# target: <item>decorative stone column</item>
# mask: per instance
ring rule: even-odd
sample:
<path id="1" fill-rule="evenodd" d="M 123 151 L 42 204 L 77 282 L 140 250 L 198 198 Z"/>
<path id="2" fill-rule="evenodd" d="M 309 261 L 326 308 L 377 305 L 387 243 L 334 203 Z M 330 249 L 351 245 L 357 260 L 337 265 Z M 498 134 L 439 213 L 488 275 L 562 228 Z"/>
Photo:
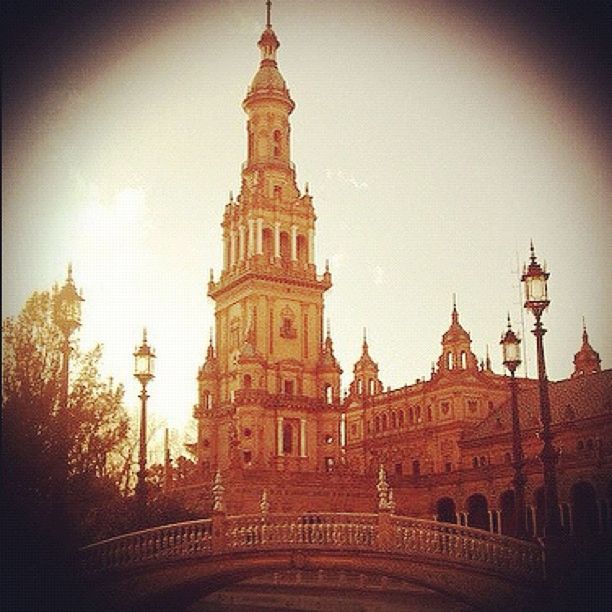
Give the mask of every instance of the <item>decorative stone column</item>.
<path id="1" fill-rule="evenodd" d="M 300 457 L 305 458 L 307 455 L 307 447 L 306 449 L 307 440 L 306 419 L 301 417 L 300 422 Z"/>
<path id="2" fill-rule="evenodd" d="M 314 229 L 309 229 L 308 234 L 309 243 L 308 254 L 308 263 L 313 265 L 314 261 Z"/>
<path id="3" fill-rule="evenodd" d="M 259 217 L 256 221 L 257 232 L 256 233 L 256 253 L 259 255 L 263 254 L 263 219 Z"/>
<path id="4" fill-rule="evenodd" d="M 277 417 L 277 453 L 278 457 L 283 456 L 283 417 Z"/>
<path id="5" fill-rule="evenodd" d="M 255 223 L 253 219 L 248 219 L 248 242 L 247 253 L 249 257 L 253 255 L 255 251 Z"/>
<path id="6" fill-rule="evenodd" d="M 239 260 L 242 261 L 245 259 L 246 251 L 246 229 L 242 224 L 239 228 Z"/>
<path id="7" fill-rule="evenodd" d="M 291 229 L 291 260 L 296 262 L 297 258 L 297 226 L 292 224 Z"/>
<path id="8" fill-rule="evenodd" d="M 280 222 L 276 221 L 274 228 L 274 257 L 278 259 L 281 255 L 280 250 Z"/>
<path id="9" fill-rule="evenodd" d="M 234 266 L 236 262 L 236 233 L 233 229 L 230 233 L 230 267 Z"/>

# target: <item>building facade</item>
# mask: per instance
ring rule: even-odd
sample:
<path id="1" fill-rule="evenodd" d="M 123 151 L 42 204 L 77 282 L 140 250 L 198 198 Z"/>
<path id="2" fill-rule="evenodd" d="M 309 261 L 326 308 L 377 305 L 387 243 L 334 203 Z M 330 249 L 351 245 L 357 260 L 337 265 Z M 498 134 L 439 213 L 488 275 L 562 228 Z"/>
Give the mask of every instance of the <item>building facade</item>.
<path id="1" fill-rule="evenodd" d="M 450 325 L 442 337 L 440 354 L 428 378 L 395 390 L 384 390 L 366 338 L 346 394 L 341 391 L 341 372 L 328 328 L 324 334 L 324 292 L 332 286 L 328 267 L 319 273 L 314 258 L 316 212 L 307 186 L 300 192 L 290 152 L 290 115 L 295 106 L 276 62 L 279 42 L 269 20 L 258 43 L 262 59 L 242 104 L 247 116 L 248 149 L 238 197 L 230 196 L 223 217 L 223 268 L 216 279 L 211 270 L 207 293 L 215 302 L 215 332 L 197 377 L 198 403 L 193 410 L 198 426 L 197 452 L 198 478 L 209 484 L 217 471 L 232 485 L 226 487 L 229 512 L 256 512 L 261 491 L 265 488 L 277 510 L 373 511 L 376 504 L 374 487 L 380 464 L 384 467 L 394 490 L 398 513 L 431 518 L 512 534 L 515 529 L 509 379 L 492 371 L 489 358 L 478 361 L 454 303 Z M 602 371 L 599 356 L 591 347 L 585 327 L 571 378 L 550 384 L 554 440 L 560 452 L 558 467 L 561 513 L 565 529 L 594 533 L 612 530 L 612 370 Z M 534 536 L 541 533 L 544 503 L 539 438 L 539 397 L 537 380 L 518 379 L 519 406 L 527 473 L 527 527 Z"/>

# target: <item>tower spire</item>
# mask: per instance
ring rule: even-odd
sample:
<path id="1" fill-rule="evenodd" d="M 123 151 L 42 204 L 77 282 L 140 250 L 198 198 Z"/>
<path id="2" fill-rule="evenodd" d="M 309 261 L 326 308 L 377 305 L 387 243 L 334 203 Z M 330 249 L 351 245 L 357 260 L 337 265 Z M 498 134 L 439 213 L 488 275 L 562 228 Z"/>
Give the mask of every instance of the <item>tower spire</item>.
<path id="1" fill-rule="evenodd" d="M 267 28 L 271 28 L 271 0 L 267 0 L 266 3 L 266 11 L 267 15 L 266 26 Z"/>

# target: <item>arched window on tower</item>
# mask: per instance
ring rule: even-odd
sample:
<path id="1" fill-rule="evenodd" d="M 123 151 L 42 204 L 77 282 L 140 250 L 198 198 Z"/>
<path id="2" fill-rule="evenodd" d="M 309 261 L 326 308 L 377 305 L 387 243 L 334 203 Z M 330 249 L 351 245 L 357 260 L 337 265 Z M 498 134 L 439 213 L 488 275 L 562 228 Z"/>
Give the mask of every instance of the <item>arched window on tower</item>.
<path id="1" fill-rule="evenodd" d="M 462 369 L 466 369 L 467 368 L 467 364 L 466 355 L 465 351 L 462 351 L 461 354 L 461 367 Z"/>
<path id="2" fill-rule="evenodd" d="M 452 353 L 450 352 L 449 351 L 446 355 L 446 369 L 450 370 L 451 368 L 452 370 Z"/>
<path id="3" fill-rule="evenodd" d="M 274 147 L 273 152 L 274 150 L 274 157 L 280 157 L 281 153 L 281 134 L 280 130 L 274 130 L 273 135 Z"/>
<path id="4" fill-rule="evenodd" d="M 382 416 L 382 427 L 383 431 L 386 431 L 388 427 L 388 422 L 387 415 L 385 412 Z"/>
<path id="5" fill-rule="evenodd" d="M 308 259 L 307 246 L 307 241 L 305 236 L 301 234 L 297 234 L 297 255 L 298 261 L 302 263 L 306 263 Z"/>
<path id="6" fill-rule="evenodd" d="M 376 416 L 374 420 L 375 428 L 375 432 L 378 433 L 380 432 L 380 420 L 379 416 Z"/>
<path id="7" fill-rule="evenodd" d="M 270 261 L 272 258 L 274 253 L 273 240 L 273 231 L 269 228 L 264 228 L 262 232 L 262 244 L 264 257 L 266 261 Z"/>
<path id="8" fill-rule="evenodd" d="M 332 404 L 333 402 L 333 389 L 331 384 L 327 383 L 324 386 L 324 397 L 327 404 Z"/>
<path id="9" fill-rule="evenodd" d="M 280 253 L 281 259 L 285 261 L 289 261 L 291 256 L 290 253 L 290 241 L 288 233 L 284 231 L 280 233 Z"/>
<path id="10" fill-rule="evenodd" d="M 398 416 L 398 420 L 399 426 L 401 429 L 404 425 L 404 414 L 403 410 L 400 410 Z"/>
<path id="11" fill-rule="evenodd" d="M 293 450 L 293 426 L 289 423 L 285 423 L 283 426 L 283 455 L 291 455 Z"/>
<path id="12" fill-rule="evenodd" d="M 243 383 L 243 387 L 246 389 L 250 389 L 252 386 L 252 379 L 251 375 L 247 374 L 244 375 Z"/>
<path id="13" fill-rule="evenodd" d="M 375 386 L 375 382 L 374 380 L 370 378 L 368 381 L 368 393 L 369 395 L 373 395 L 374 394 Z"/>
<path id="14" fill-rule="evenodd" d="M 391 427 L 392 429 L 396 429 L 397 427 L 397 415 L 395 411 L 394 410 L 391 414 Z"/>

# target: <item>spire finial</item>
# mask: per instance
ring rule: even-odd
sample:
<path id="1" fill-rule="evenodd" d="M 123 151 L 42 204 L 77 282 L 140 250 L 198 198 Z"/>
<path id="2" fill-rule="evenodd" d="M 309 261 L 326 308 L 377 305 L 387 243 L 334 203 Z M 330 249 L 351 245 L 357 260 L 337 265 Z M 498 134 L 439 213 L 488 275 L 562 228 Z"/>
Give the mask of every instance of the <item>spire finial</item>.
<path id="1" fill-rule="evenodd" d="M 266 27 L 271 28 L 271 0 L 267 0 L 266 3 L 266 12 L 267 14 Z"/>
<path id="2" fill-rule="evenodd" d="M 534 246 L 533 241 L 533 239 L 531 239 L 530 242 L 530 255 L 531 263 L 536 263 L 536 258 Z"/>
<path id="3" fill-rule="evenodd" d="M 583 329 L 583 343 L 588 343 L 588 334 L 587 330 L 585 317 L 583 315 L 582 319 Z"/>
<path id="4" fill-rule="evenodd" d="M 327 338 L 330 338 L 331 334 L 330 329 L 330 320 L 331 319 L 327 318 L 326 325 L 326 332 Z"/>
<path id="5" fill-rule="evenodd" d="M 309 195 L 309 184 L 307 181 L 305 184 L 305 195 Z"/>
<path id="6" fill-rule="evenodd" d="M 210 326 L 209 331 L 209 346 L 211 346 L 212 348 L 213 342 L 213 328 L 214 327 Z"/>
<path id="7" fill-rule="evenodd" d="M 452 296 L 453 304 L 453 312 L 455 312 L 457 311 L 456 302 L 456 293 L 453 292 Z"/>
<path id="8" fill-rule="evenodd" d="M 451 316 L 452 318 L 452 322 L 454 323 L 458 323 L 458 314 L 456 300 L 456 295 L 457 294 L 453 293 L 453 308 Z"/>
<path id="9" fill-rule="evenodd" d="M 510 314 L 508 311 L 507 316 L 507 324 L 508 330 L 511 330 L 511 323 Z"/>
<path id="10" fill-rule="evenodd" d="M 145 327 L 143 327 L 143 344 L 147 344 L 147 328 Z"/>
<path id="11" fill-rule="evenodd" d="M 326 259 L 325 262 L 325 272 L 328 273 L 329 273 L 329 259 Z"/>
<path id="12" fill-rule="evenodd" d="M 233 192 L 231 189 L 229 192 L 229 198 L 230 202 L 233 202 L 234 201 Z"/>
<path id="13" fill-rule="evenodd" d="M 68 282 L 72 282 L 73 280 L 73 271 L 72 262 L 69 262 L 67 272 L 67 280 Z"/>

